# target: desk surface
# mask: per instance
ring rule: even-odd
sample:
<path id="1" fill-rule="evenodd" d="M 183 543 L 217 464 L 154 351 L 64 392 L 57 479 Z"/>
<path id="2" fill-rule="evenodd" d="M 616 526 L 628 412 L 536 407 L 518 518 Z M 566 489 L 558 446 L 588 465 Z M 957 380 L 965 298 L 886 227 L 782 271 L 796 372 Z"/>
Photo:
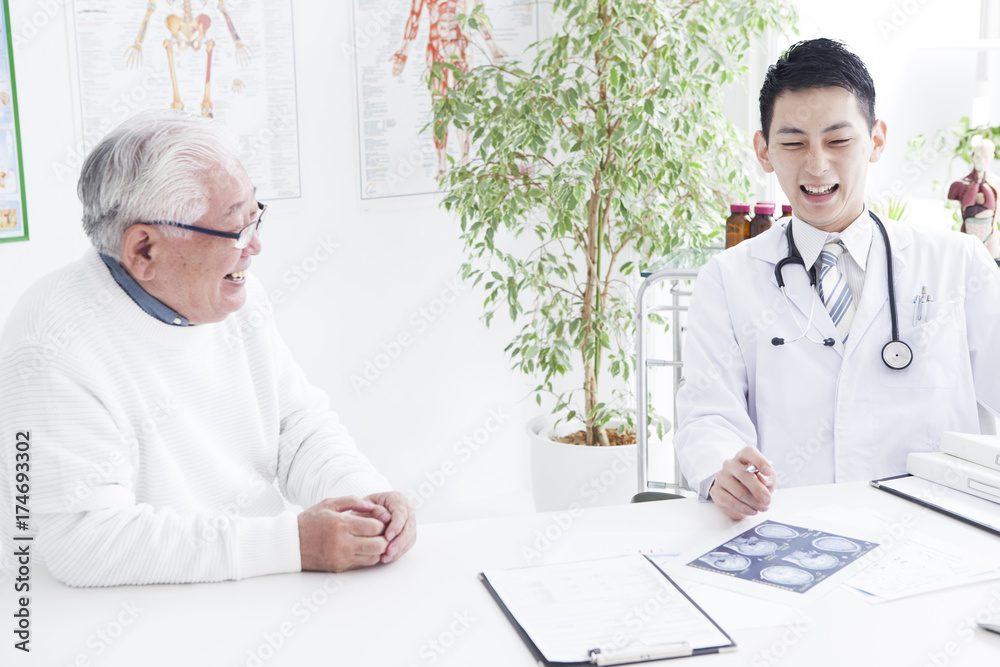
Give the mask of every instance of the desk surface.
<path id="1" fill-rule="evenodd" d="M 397 666 L 401 667 L 533 665 L 531 655 L 476 576 L 483 569 L 528 565 L 525 548 L 535 549 L 542 534 L 557 540 L 570 534 L 663 531 L 663 539 L 680 550 L 732 525 L 716 508 L 692 499 L 589 509 L 575 517 L 561 512 L 419 526 L 417 546 L 398 563 L 340 575 L 309 573 L 271 576 L 217 584 L 74 589 L 58 583 L 38 565 L 33 573 L 31 654 L 11 649 L 12 581 L 3 582 L 4 643 L 0 648 L 0 663 L 7 665 L 112 665 L 116 666 L 195 665 L 263 667 L 277 665 Z M 737 652 L 660 662 L 672 666 L 769 665 L 995 665 L 1000 663 L 1000 637 L 975 627 L 975 615 L 988 609 L 1000 610 L 1000 579 L 873 606 L 840 587 L 804 611 L 804 620 L 772 627 L 729 631 L 739 646 Z M 905 518 L 910 530 L 927 533 L 1000 562 L 1000 539 L 860 483 L 780 490 L 769 515 L 790 522 L 799 514 L 833 503 L 846 508 L 871 508 L 894 520 Z"/>

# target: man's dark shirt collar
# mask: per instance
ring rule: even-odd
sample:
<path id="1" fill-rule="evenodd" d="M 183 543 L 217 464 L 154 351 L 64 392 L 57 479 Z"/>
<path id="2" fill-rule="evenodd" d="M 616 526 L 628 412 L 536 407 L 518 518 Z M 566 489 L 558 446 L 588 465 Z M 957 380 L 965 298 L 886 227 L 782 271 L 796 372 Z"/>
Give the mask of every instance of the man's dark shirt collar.
<path id="1" fill-rule="evenodd" d="M 178 326 L 189 326 L 188 320 L 180 315 L 144 290 L 126 270 L 113 258 L 103 253 L 99 253 L 102 259 L 108 267 L 115 280 L 132 299 L 144 312 L 165 323 Z"/>

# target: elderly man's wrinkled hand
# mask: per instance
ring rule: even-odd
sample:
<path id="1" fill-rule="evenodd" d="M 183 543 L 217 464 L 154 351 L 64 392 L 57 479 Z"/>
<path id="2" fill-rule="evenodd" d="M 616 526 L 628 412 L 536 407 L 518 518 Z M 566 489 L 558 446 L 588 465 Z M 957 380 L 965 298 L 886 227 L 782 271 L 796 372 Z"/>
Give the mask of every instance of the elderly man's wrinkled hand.
<path id="1" fill-rule="evenodd" d="M 381 558 L 381 562 L 386 563 L 392 562 L 407 552 L 414 545 L 416 538 L 416 517 L 415 510 L 407 498 L 399 492 L 385 492 L 368 495 L 365 500 L 373 502 L 386 513 L 383 517 L 388 516 L 386 523 L 384 535 L 388 543 L 386 551 Z"/>
<path id="2" fill-rule="evenodd" d="M 354 497 L 344 497 L 322 501 L 298 515 L 300 550 L 302 570 L 341 572 L 377 564 L 385 553 L 389 542 L 384 535 L 386 524 L 370 515 L 374 512 L 380 513 L 381 508 L 372 502 Z"/>

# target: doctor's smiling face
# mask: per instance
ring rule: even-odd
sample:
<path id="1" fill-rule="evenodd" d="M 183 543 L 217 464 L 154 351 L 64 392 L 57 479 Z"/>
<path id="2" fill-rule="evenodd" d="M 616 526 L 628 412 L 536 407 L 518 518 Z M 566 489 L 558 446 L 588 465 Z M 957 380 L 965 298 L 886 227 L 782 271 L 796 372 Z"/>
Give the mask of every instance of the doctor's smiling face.
<path id="1" fill-rule="evenodd" d="M 881 157 L 886 141 L 886 125 L 879 119 L 870 124 L 863 113 L 858 96 L 839 85 L 783 91 L 774 99 L 772 116 L 767 136 L 760 130 L 754 136 L 755 152 L 765 172 L 775 174 L 797 217 L 811 225 L 829 232 L 842 231 L 863 213 L 867 166 Z"/>

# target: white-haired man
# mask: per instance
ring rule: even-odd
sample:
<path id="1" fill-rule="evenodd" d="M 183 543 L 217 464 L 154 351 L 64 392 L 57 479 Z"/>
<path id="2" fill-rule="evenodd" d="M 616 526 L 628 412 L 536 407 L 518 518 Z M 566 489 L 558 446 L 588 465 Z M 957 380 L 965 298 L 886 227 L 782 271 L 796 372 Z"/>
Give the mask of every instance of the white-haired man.
<path id="1" fill-rule="evenodd" d="M 67 584 L 84 586 L 215 581 L 302 570 L 340 571 L 395 560 L 415 541 L 414 509 L 358 451 L 321 392 L 309 384 L 275 329 L 263 290 L 246 272 L 262 247 L 258 234 L 265 209 L 237 156 L 231 134 L 219 122 L 173 111 L 142 113 L 109 133 L 87 157 L 78 186 L 86 232 L 94 245 L 81 260 L 46 277 L 25 293 L 0 335 L 0 437 L 25 439 L 27 455 L 4 445 L 2 489 L 15 489 L 19 472 L 29 485 L 30 515 L 40 553 L 52 573 Z M 308 509 L 298 514 L 288 510 L 282 496 Z M 15 499 L 3 499 L 7 512 Z"/>

